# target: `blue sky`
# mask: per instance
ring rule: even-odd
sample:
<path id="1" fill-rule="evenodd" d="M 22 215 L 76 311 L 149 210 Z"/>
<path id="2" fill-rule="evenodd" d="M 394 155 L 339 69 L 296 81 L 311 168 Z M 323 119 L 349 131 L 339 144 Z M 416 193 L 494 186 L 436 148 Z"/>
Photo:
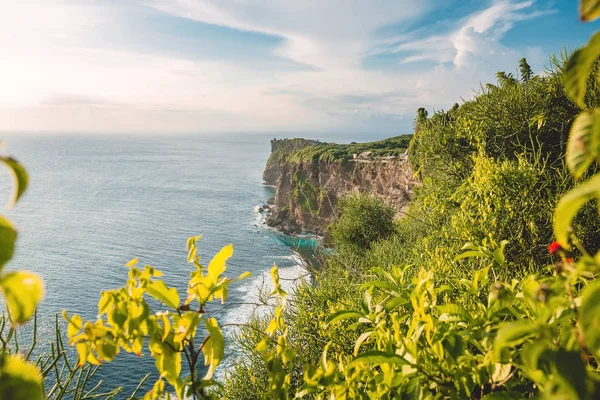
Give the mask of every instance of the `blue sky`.
<path id="1" fill-rule="evenodd" d="M 515 71 L 519 58 L 526 57 L 535 70 L 542 71 L 549 54 L 582 46 L 599 25 L 578 22 L 577 0 L 23 0 L 0 0 L 0 130 L 95 132 L 288 132 L 371 132 L 395 134 L 410 132 L 416 108 L 446 109 L 461 98 L 468 99 L 481 82 L 490 82 L 498 70 Z"/>

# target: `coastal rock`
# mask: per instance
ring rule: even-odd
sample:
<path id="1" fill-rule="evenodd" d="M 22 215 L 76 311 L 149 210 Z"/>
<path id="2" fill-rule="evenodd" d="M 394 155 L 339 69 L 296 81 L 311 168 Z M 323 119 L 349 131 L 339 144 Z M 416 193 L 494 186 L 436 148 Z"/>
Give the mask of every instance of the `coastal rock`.
<path id="1" fill-rule="evenodd" d="M 370 162 L 352 162 L 355 160 L 329 161 L 321 160 L 299 161 L 295 160 L 289 161 L 282 149 L 292 149 L 288 152 L 294 152 L 298 148 L 314 145 L 315 141 L 308 141 L 302 145 L 298 139 L 290 139 L 294 144 L 285 144 L 285 140 L 278 140 L 276 145 L 271 145 L 278 150 L 276 160 L 270 158 L 264 175 L 274 180 L 270 174 L 274 171 L 278 171 L 279 175 L 276 180 L 276 193 L 267 216 L 266 224 L 285 233 L 294 234 L 303 232 L 324 235 L 327 227 L 335 217 L 337 201 L 343 195 L 354 192 L 369 193 L 381 198 L 385 203 L 395 208 L 400 216 L 410 200 L 415 182 L 409 165 L 405 160 L 394 156 L 377 158 L 371 158 L 371 152 L 362 152 L 357 158 L 369 157 Z"/>

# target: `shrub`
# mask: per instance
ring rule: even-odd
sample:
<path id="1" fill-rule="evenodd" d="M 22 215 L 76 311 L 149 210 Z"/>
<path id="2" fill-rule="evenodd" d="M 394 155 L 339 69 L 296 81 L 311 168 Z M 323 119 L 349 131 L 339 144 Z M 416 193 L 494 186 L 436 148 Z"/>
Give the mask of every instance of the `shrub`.
<path id="1" fill-rule="evenodd" d="M 393 219 L 394 219 L 395 211 L 391 207 L 384 205 L 382 201 L 374 196 L 362 194 L 354 194 L 340 198 L 338 205 L 339 215 L 332 223 L 329 228 L 329 232 L 332 242 L 336 248 L 343 252 L 347 251 L 352 253 L 363 254 L 370 248 L 372 244 L 393 234 L 395 230 Z"/>

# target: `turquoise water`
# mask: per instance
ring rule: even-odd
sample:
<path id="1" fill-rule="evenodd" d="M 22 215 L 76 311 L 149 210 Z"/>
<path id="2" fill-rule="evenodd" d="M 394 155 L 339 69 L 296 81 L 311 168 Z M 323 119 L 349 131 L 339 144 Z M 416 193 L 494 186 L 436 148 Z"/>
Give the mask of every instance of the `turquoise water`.
<path id="1" fill-rule="evenodd" d="M 303 273 L 291 251 L 289 239 L 262 226 L 255 208 L 272 195 L 272 189 L 262 185 L 262 170 L 270 152 L 270 135 L 238 135 L 163 137 L 94 136 L 86 135 L 56 136 L 25 136 L 4 137 L 5 150 L 23 162 L 30 174 L 31 186 L 18 206 L 7 214 L 20 230 L 16 258 L 9 264 L 8 269 L 29 269 L 40 274 L 46 283 L 46 296 L 40 307 L 40 345 L 48 344 L 53 330 L 53 315 L 66 309 L 93 320 L 96 316 L 98 295 L 101 290 L 119 287 L 125 283 L 127 269 L 123 265 L 134 257 L 163 271 L 166 282 L 184 292 L 191 267 L 186 263 L 185 241 L 189 236 L 203 234 L 198 247 L 203 260 L 207 262 L 222 246 L 233 243 L 234 254 L 228 265 L 228 274 L 233 277 L 250 270 L 254 277 L 238 285 L 230 292 L 229 303 L 243 302 L 251 297 L 266 271 L 276 262 L 285 276 L 293 277 Z M 117 360 L 102 369 L 101 376 L 110 386 L 123 385 L 129 392 L 146 373 L 155 371 L 151 358 L 136 358 L 122 353 Z M 234 305 L 219 311 L 220 323 L 244 323 L 252 310 L 251 306 Z M 9 176 L 4 173 L 0 176 L 3 200 L 8 197 Z M 316 138 L 341 142 L 361 139 L 361 137 L 323 137 Z"/>

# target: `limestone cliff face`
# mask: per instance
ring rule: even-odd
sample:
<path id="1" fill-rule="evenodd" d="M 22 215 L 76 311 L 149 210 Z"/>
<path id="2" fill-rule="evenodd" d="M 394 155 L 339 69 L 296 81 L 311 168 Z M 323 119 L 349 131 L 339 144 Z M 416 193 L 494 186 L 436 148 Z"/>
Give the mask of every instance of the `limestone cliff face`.
<path id="1" fill-rule="evenodd" d="M 317 160 L 305 161 L 291 160 L 285 156 L 304 147 L 319 145 L 320 142 L 292 139 L 272 140 L 272 155 L 265 169 L 264 176 L 265 183 L 277 186 L 274 203 L 267 218 L 267 224 L 289 234 L 305 232 L 324 234 L 327 226 L 335 216 L 337 202 L 340 197 L 349 192 L 369 193 L 377 196 L 400 212 L 409 202 L 415 182 L 412 178 L 412 173 L 407 161 L 395 159 L 347 159 L 332 161 Z"/>

